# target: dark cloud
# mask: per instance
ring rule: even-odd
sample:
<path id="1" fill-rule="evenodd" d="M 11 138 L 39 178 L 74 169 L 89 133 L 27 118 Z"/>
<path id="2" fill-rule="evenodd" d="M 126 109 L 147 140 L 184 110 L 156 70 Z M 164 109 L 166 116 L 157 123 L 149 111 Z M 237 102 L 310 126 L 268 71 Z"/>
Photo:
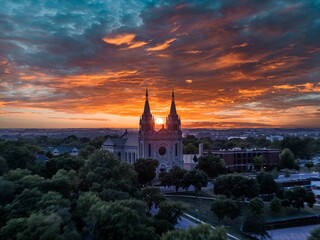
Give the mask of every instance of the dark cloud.
<path id="1" fill-rule="evenodd" d="M 148 86 L 152 91 L 155 114 L 164 114 L 170 101 L 170 89 L 175 87 L 177 94 L 177 102 L 180 107 L 180 114 L 188 121 L 194 121 L 198 124 L 235 125 L 242 126 L 241 122 L 227 119 L 231 116 L 253 124 L 259 123 L 263 125 L 287 125 L 287 121 L 296 121 L 303 115 L 307 126 L 318 116 L 313 113 L 318 111 L 320 90 L 319 79 L 320 73 L 318 64 L 320 60 L 320 2 L 295 0 L 269 1 L 252 0 L 190 1 L 95 1 L 4 1 L 0 11 L 0 89 L 1 93 L 0 106 L 12 108 L 39 108 L 71 113 L 105 113 L 126 116 L 137 116 L 141 113 L 143 89 Z M 247 113 L 255 111 L 256 120 L 248 119 Z M 282 112 L 283 118 L 278 118 L 276 112 Z M 270 114 L 269 119 L 265 119 L 266 113 Z"/>

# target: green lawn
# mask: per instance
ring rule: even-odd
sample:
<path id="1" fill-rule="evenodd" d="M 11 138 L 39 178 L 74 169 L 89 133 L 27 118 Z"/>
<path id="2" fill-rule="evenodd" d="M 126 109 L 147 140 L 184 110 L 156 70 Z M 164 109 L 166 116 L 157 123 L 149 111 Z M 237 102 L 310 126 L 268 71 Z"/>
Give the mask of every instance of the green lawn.
<path id="1" fill-rule="evenodd" d="M 185 208 L 187 213 L 204 221 L 213 225 L 218 225 L 218 220 L 213 214 L 210 209 L 212 204 L 213 200 L 209 200 L 198 198 L 190 198 L 171 196 L 167 196 L 167 198 L 173 201 L 178 201 L 182 202 Z M 316 207 L 312 208 L 306 207 L 298 212 L 297 209 L 289 208 L 282 208 L 282 212 L 278 214 L 272 213 L 269 209 L 269 203 L 265 203 L 265 216 L 268 221 L 284 219 L 300 217 L 309 215 L 320 214 L 320 207 Z M 241 216 L 233 220 L 228 219 L 224 219 L 221 223 L 225 225 L 230 233 L 242 239 L 247 239 L 240 231 L 240 227 L 248 211 L 247 204 L 243 203 L 240 203 L 241 207 Z M 200 195 L 206 195 L 205 193 Z"/>

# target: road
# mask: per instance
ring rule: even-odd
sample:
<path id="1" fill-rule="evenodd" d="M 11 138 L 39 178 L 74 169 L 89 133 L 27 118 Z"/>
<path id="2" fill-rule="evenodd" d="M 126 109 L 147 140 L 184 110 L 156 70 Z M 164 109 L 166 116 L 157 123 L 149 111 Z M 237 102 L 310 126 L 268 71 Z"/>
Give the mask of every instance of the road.
<path id="1" fill-rule="evenodd" d="M 312 225 L 299 227 L 280 229 L 273 230 L 268 232 L 271 237 L 268 239 L 273 240 L 307 240 L 310 233 L 313 229 L 320 228 L 320 224 L 316 225 Z"/>

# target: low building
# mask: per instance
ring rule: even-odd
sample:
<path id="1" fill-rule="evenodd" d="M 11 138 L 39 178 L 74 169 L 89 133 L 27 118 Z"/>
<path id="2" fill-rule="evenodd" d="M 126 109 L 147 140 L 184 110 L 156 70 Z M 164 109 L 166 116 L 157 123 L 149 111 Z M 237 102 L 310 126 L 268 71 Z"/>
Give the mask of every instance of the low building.
<path id="1" fill-rule="evenodd" d="M 130 133 L 126 131 L 120 138 L 108 138 L 103 144 L 101 148 L 103 150 L 109 151 L 110 152 L 116 155 L 120 160 L 130 163 L 128 164 L 132 164 L 137 160 L 138 156 L 138 133 Z"/>
<path id="2" fill-rule="evenodd" d="M 235 149 L 212 151 L 212 154 L 217 155 L 224 159 L 225 163 L 227 167 L 230 171 L 236 171 L 240 172 L 247 171 L 252 171 L 255 169 L 254 160 L 255 157 L 263 156 L 264 161 L 262 166 L 267 170 L 271 170 L 279 164 L 279 158 L 280 150 L 274 149 L 247 149 L 243 150 L 239 148 L 233 148 Z"/>

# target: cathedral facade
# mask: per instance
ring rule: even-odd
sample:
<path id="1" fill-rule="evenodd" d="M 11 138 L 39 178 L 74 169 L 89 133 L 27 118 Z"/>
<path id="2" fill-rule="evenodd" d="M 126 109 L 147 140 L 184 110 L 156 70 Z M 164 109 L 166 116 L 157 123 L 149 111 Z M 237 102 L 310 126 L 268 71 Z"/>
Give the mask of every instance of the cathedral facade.
<path id="1" fill-rule="evenodd" d="M 174 96 L 174 92 L 172 92 L 172 100 L 169 115 L 167 116 L 165 125 L 162 125 L 162 128 L 158 130 L 155 129 L 155 121 L 153 116 L 151 113 L 148 97 L 148 90 L 146 90 L 146 96 L 144 108 L 143 113 L 140 119 L 138 142 L 139 140 L 138 154 L 139 158 L 150 159 L 155 159 L 159 161 L 159 172 L 168 171 L 174 166 L 182 167 L 183 159 L 183 150 L 182 139 L 181 122 L 180 118 L 177 113 L 175 103 Z"/>
<path id="2" fill-rule="evenodd" d="M 177 113 L 174 98 L 174 92 L 172 92 L 172 100 L 169 114 L 166 119 L 166 123 L 158 130 L 156 130 L 154 117 L 151 113 L 148 96 L 148 90 L 146 90 L 146 96 L 143 113 L 140 118 L 139 131 L 138 133 L 130 133 L 126 131 L 120 138 L 108 138 L 104 143 L 101 148 L 115 154 L 121 160 L 133 164 L 138 158 L 149 159 L 155 159 L 159 161 L 159 166 L 157 170 L 159 172 L 169 171 L 174 166 L 183 167 L 183 146 L 182 141 L 181 120 Z"/>

